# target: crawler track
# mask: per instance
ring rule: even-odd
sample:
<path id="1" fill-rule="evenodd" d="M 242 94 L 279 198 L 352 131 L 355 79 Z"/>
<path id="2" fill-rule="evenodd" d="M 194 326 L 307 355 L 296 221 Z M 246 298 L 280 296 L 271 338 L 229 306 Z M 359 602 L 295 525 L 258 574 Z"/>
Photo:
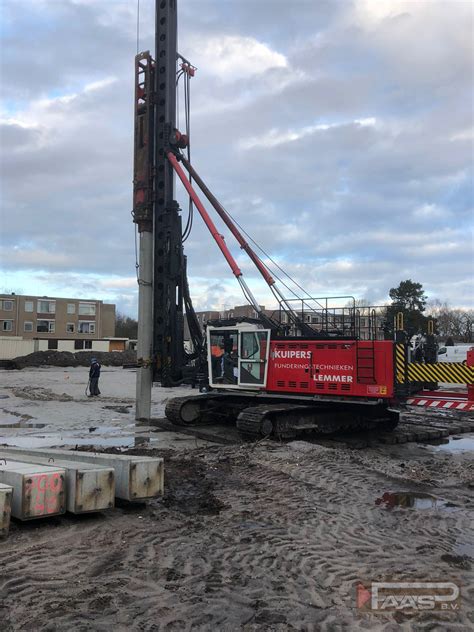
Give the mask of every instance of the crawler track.
<path id="1" fill-rule="evenodd" d="M 175 424 L 183 426 L 193 423 L 193 421 L 198 421 L 194 417 L 195 407 L 194 400 L 200 396 L 190 397 L 173 398 L 166 403 L 165 414 L 168 420 Z M 193 417 L 186 421 L 186 408 L 189 408 L 189 417 Z M 196 409 L 199 415 L 199 405 Z"/>
<path id="2" fill-rule="evenodd" d="M 184 398 L 171 399 L 167 408 L 168 423 L 157 421 L 157 425 L 165 423 L 167 429 L 179 430 L 180 425 L 187 434 L 195 434 L 200 438 L 221 443 L 239 442 L 239 438 L 250 440 L 258 440 L 265 437 L 283 438 L 293 438 L 299 434 L 302 438 L 315 439 L 329 445 L 345 445 L 356 449 L 380 445 L 429 441 L 441 441 L 450 436 L 474 432 L 474 414 L 414 409 L 410 407 L 402 412 L 398 426 L 391 429 L 380 420 L 370 426 L 361 423 L 357 426 L 353 419 L 351 424 L 341 422 L 336 426 L 333 413 L 330 420 L 320 417 L 317 434 L 300 426 L 299 432 L 282 427 L 277 417 L 287 415 L 289 406 L 293 414 L 297 413 L 301 416 L 310 407 L 281 404 L 263 404 L 242 409 L 237 417 L 236 429 L 233 423 L 226 427 L 219 423 L 218 414 L 216 422 L 211 418 L 204 427 L 192 422 L 185 423 L 177 417 L 182 406 L 194 398 Z"/>
<path id="3" fill-rule="evenodd" d="M 291 438 L 307 432 L 322 434 L 331 434 L 342 431 L 355 431 L 372 429 L 383 423 L 386 430 L 390 427 L 395 427 L 398 420 L 396 414 L 381 418 L 375 415 L 358 414 L 340 409 L 331 409 L 326 407 L 304 406 L 296 406 L 292 404 L 285 404 L 281 405 L 263 405 L 244 409 L 239 415 L 236 424 L 239 432 L 245 439 L 257 439 L 265 436 L 281 438 Z"/>
<path id="4" fill-rule="evenodd" d="M 167 419 L 176 425 L 183 426 L 208 425 L 212 423 L 234 423 L 240 435 L 246 439 L 258 439 L 264 437 L 291 438 L 307 433 L 332 434 L 336 432 L 368 430 L 376 428 L 390 430 L 397 426 L 398 420 L 398 413 L 383 406 L 369 405 L 359 405 L 347 406 L 334 403 L 308 403 L 297 400 L 275 402 L 275 398 L 264 398 L 252 395 L 248 396 L 217 394 L 207 394 L 188 397 L 174 398 L 167 403 L 165 412 Z"/>

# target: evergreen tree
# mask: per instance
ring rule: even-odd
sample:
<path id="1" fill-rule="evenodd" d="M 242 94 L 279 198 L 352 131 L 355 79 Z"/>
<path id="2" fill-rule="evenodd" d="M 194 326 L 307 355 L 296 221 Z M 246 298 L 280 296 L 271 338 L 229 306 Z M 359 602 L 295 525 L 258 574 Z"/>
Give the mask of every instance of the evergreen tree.
<path id="1" fill-rule="evenodd" d="M 426 332 L 428 319 L 423 313 L 426 307 L 427 297 L 421 284 L 408 279 L 400 282 L 398 287 L 390 289 L 389 295 L 392 300 L 392 304 L 387 308 L 385 325 L 384 327 L 385 337 L 391 339 L 394 333 L 394 318 L 399 312 L 403 313 L 404 321 L 404 329 L 410 338 L 414 334 Z"/>

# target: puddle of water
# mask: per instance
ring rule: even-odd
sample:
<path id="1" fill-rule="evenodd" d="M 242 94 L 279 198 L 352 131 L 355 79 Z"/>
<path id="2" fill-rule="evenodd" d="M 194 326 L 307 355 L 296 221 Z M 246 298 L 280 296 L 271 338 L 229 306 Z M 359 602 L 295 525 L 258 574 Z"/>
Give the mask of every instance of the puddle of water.
<path id="1" fill-rule="evenodd" d="M 375 504 L 388 509 L 392 509 L 398 507 L 419 509 L 417 510 L 431 509 L 447 511 L 451 511 L 457 507 L 442 499 L 437 498 L 431 495 L 417 492 L 385 492 L 383 495 L 375 500 Z"/>
<path id="2" fill-rule="evenodd" d="M 0 417 L 0 428 L 43 428 L 47 425 L 43 423 L 33 423 L 28 420 L 30 419 L 24 419 L 20 416 L 15 415 L 3 412 Z"/>
<path id="3" fill-rule="evenodd" d="M 474 559 L 474 544 L 470 542 L 468 542 L 458 541 L 455 546 L 455 552 L 461 555 L 466 555 L 471 558 Z"/>
<path id="4" fill-rule="evenodd" d="M 474 451 L 474 435 L 465 435 L 459 438 L 451 437 L 450 436 L 446 442 L 441 443 L 434 448 L 436 451 L 459 452 L 470 451 Z"/>
<path id="5" fill-rule="evenodd" d="M 108 434 L 119 433 L 123 431 L 123 428 L 119 426 L 91 426 L 86 429 L 77 431 L 84 434 L 87 432 L 93 435 L 102 435 L 103 433 Z"/>
<path id="6" fill-rule="evenodd" d="M 32 423 L 24 421 L 20 421 L 13 423 L 5 423 L 4 424 L 2 420 L 0 420 L 0 428 L 42 428 L 46 427 L 46 424 L 38 423 Z"/>

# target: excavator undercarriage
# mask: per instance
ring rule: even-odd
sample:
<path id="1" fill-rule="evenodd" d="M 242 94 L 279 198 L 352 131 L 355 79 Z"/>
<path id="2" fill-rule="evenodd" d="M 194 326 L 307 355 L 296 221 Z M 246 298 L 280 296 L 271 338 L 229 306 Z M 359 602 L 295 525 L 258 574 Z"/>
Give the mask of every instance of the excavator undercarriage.
<path id="1" fill-rule="evenodd" d="M 302 398 L 294 398 L 256 394 L 240 393 L 231 394 L 223 393 L 209 393 L 194 396 L 174 398 L 167 403 L 166 410 L 166 418 L 178 425 L 215 424 L 227 423 L 235 425 L 243 438 L 253 440 L 265 437 L 280 439 L 294 438 L 307 433 L 330 434 L 343 431 L 355 431 L 376 429 L 387 431 L 396 427 L 399 419 L 399 412 L 379 403 L 368 402 L 314 401 L 310 403 Z"/>

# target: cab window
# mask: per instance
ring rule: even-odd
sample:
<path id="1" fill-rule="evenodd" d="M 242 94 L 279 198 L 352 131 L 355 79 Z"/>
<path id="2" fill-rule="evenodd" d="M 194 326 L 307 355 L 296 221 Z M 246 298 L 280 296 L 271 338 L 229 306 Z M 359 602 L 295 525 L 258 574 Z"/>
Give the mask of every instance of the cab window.
<path id="1" fill-rule="evenodd" d="M 212 382 L 216 384 L 237 384 L 238 368 L 238 330 L 220 330 L 218 331 L 211 331 L 210 336 L 210 347 L 212 378 Z"/>

